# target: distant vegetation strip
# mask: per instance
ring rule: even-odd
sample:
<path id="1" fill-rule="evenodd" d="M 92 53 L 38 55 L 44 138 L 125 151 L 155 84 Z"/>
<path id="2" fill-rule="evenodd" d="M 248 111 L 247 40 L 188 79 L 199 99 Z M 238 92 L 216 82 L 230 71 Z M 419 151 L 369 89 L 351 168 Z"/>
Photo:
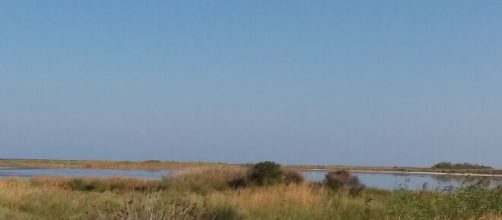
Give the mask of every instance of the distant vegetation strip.
<path id="1" fill-rule="evenodd" d="M 201 167 L 225 165 L 231 166 L 231 164 L 204 162 L 188 162 L 166 161 L 155 160 L 137 161 L 115 161 L 93 160 L 60 160 L 38 159 L 0 159 L 0 167 L 29 168 L 68 168 L 91 169 L 143 169 L 148 170 L 171 169 L 193 167 Z"/>
<path id="2" fill-rule="evenodd" d="M 250 164 L 233 164 L 210 162 L 190 162 L 168 161 L 153 160 L 139 161 L 110 161 L 88 160 L 56 160 L 34 159 L 0 159 L 0 167 L 29 168 L 68 168 L 91 169 L 140 169 L 149 170 L 172 169 L 196 167 L 227 166 L 250 166 Z M 466 163 L 459 163 L 441 162 L 429 167 L 402 167 L 396 166 L 392 167 L 372 166 L 344 166 L 340 165 L 332 166 L 306 165 L 284 165 L 289 168 L 300 170 L 339 170 L 377 172 L 390 172 L 403 173 L 424 172 L 433 173 L 464 174 L 502 175 L 502 170 L 482 165 Z"/>
<path id="3" fill-rule="evenodd" d="M 463 174 L 467 175 L 471 174 L 490 175 L 502 175 L 502 169 L 495 169 L 491 167 L 482 165 L 467 163 L 459 163 L 441 162 L 429 167 L 405 167 L 395 166 L 391 167 L 377 166 L 347 166 L 341 165 L 327 166 L 305 165 L 294 165 L 288 166 L 296 169 L 305 170 L 346 170 L 356 172 L 382 172 L 405 173 L 425 173 L 454 174 Z"/>
<path id="4" fill-rule="evenodd" d="M 460 163 L 442 162 L 441 162 L 432 166 L 432 168 L 437 169 L 493 169 L 492 167 L 483 165 L 467 163 L 468 162 Z"/>

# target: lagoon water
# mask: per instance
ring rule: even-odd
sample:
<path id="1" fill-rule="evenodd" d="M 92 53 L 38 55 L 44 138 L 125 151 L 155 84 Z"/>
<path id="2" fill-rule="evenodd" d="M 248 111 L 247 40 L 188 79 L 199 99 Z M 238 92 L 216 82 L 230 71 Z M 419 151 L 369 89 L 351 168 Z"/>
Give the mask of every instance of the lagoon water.
<path id="1" fill-rule="evenodd" d="M 443 175 L 401 174 L 375 173 L 352 173 L 358 176 L 362 183 L 369 187 L 385 189 L 394 189 L 398 188 L 415 189 L 421 189 L 425 186 L 429 189 L 443 189 L 450 186 L 459 186 L 464 183 L 469 181 L 466 177 Z M 24 169 L 12 169 L 0 169 L 0 178 L 16 177 L 25 178 L 29 178 L 37 176 L 81 177 L 130 177 L 148 179 L 159 179 L 165 176 L 171 175 L 177 171 L 173 169 L 167 170 L 157 170 L 153 171 L 141 170 L 105 170 L 83 169 L 40 169 L 36 168 Z M 321 181 L 325 176 L 328 171 L 301 171 L 306 179 L 312 181 Z M 491 178 L 493 184 L 502 184 L 501 178 Z M 477 181 L 471 178 L 470 181 Z"/>
<path id="2" fill-rule="evenodd" d="M 479 181 L 483 178 L 489 178 L 492 185 L 502 185 L 502 179 L 499 177 L 469 177 L 465 176 L 443 175 L 419 174 L 410 174 L 402 173 L 404 174 L 386 173 L 364 173 L 352 172 L 352 174 L 357 176 L 360 180 L 360 182 L 364 184 L 368 187 L 384 189 L 396 189 L 401 188 L 414 190 L 426 188 L 428 189 L 441 190 L 451 187 L 458 187 L 464 184 L 471 184 Z M 327 171 L 304 171 L 303 173 L 306 179 L 313 181 L 322 181 L 325 177 Z"/>

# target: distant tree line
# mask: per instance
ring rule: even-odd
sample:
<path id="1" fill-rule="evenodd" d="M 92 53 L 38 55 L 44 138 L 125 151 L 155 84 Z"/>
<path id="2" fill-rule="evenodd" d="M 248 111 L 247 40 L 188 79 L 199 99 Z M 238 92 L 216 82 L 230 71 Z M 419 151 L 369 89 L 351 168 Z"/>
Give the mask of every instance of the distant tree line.
<path id="1" fill-rule="evenodd" d="M 466 163 L 468 162 L 460 163 L 442 162 L 440 162 L 432 166 L 432 168 L 439 169 L 494 169 L 492 168 L 493 167 L 476 164 Z"/>

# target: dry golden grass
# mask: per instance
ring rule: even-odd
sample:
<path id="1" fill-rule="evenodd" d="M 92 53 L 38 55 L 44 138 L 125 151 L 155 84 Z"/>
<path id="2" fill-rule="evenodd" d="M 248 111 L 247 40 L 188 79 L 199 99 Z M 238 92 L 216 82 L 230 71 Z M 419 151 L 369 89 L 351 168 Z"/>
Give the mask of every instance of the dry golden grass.
<path id="1" fill-rule="evenodd" d="M 230 166 L 226 165 L 222 166 L 206 167 L 201 167 L 186 169 L 180 171 L 173 174 L 170 178 L 175 179 L 184 180 L 196 178 L 205 182 L 210 182 L 219 181 L 223 179 L 228 180 L 238 177 L 242 177 L 245 174 L 246 170 L 243 166 Z"/>
<path id="2" fill-rule="evenodd" d="M 149 170 L 172 169 L 177 169 L 199 167 L 204 167 L 221 166 L 221 163 L 197 162 L 188 162 L 166 161 L 158 161 L 154 160 L 146 161 L 108 161 L 74 160 L 49 160 L 11 159 L 0 159 L 0 167 L 26 167 L 33 168 L 31 167 L 44 168 L 69 168 L 92 169 L 140 169 Z"/>
<path id="3" fill-rule="evenodd" d="M 259 187 L 255 186 L 242 189 L 222 192 L 216 191 L 206 195 L 205 200 L 211 208 L 218 207 L 229 207 L 237 210 L 240 216 L 246 219 L 347 219 L 347 216 L 351 216 L 351 219 L 360 219 L 364 217 L 366 206 L 369 213 L 375 217 L 382 217 L 384 214 L 384 205 L 382 200 L 367 202 L 365 197 L 350 197 L 347 192 L 333 193 L 325 188 L 304 183 L 286 185 L 282 184 L 264 187 Z M 198 195 L 191 195 L 194 198 Z"/>
<path id="4" fill-rule="evenodd" d="M 280 185 L 265 187 L 256 187 L 233 191 L 225 195 L 230 202 L 237 205 L 238 207 L 251 213 L 253 212 L 262 211 L 282 209 L 291 207 L 305 209 L 312 209 L 318 207 L 318 205 L 326 201 L 328 193 L 324 188 L 317 188 L 310 187 L 306 184 L 301 184 L 299 185 Z"/>
<path id="5" fill-rule="evenodd" d="M 40 176 L 38 177 L 34 177 L 29 180 L 29 183 L 34 186 L 49 187 L 56 187 L 66 189 L 70 189 L 77 190 L 74 184 L 76 180 L 81 180 L 81 183 L 90 187 L 101 187 L 101 190 L 105 191 L 108 190 L 128 191 L 137 190 L 159 190 L 165 187 L 160 180 L 150 180 L 134 178 L 122 177 L 94 178 L 96 177 L 77 178 L 61 177 L 48 177 Z M 93 191 L 93 189 L 89 189 L 88 191 Z"/>
<path id="6" fill-rule="evenodd" d="M 224 190 L 229 189 L 229 182 L 237 178 L 242 178 L 246 175 L 246 171 L 243 167 L 237 166 L 219 166 L 215 167 L 204 167 L 188 169 L 180 171 L 169 177 L 163 180 L 168 188 L 173 188 L 179 191 L 192 191 L 201 193 L 205 193 L 212 190 Z"/>
<path id="7" fill-rule="evenodd" d="M 462 189 L 448 193 L 443 193 L 427 191 L 417 192 L 402 190 L 391 191 L 366 189 L 358 196 L 351 196 L 347 190 L 339 190 L 335 192 L 319 184 L 304 183 L 296 184 L 280 184 L 268 186 L 248 185 L 244 188 L 235 189 L 228 186 L 229 180 L 246 176 L 246 168 L 223 166 L 214 168 L 201 168 L 186 170 L 162 181 L 144 180 L 125 178 L 111 178 L 99 179 L 95 178 L 73 179 L 65 178 L 39 177 L 28 180 L 13 178 L 0 180 L 0 219 L 134 219 L 318 219 L 471 219 L 501 219 L 502 207 L 502 190 L 477 187 Z M 117 189 L 111 186 L 122 186 Z"/>

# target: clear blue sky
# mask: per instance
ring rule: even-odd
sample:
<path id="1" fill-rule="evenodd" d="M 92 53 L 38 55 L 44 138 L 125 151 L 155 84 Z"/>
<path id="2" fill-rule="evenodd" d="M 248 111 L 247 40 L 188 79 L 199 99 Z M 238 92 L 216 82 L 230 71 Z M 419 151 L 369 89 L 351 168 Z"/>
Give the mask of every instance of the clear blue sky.
<path id="1" fill-rule="evenodd" d="M 250 162 L 268 160 L 296 164 L 407 165 L 429 165 L 442 160 L 457 162 L 467 161 L 501 167 L 502 143 L 502 1 L 483 0 L 405 1 L 116 1 L 95 0 L 75 1 L 12 1 L 0 1 L 0 157 L 29 158 L 141 160 L 151 159 L 193 161 Z"/>

